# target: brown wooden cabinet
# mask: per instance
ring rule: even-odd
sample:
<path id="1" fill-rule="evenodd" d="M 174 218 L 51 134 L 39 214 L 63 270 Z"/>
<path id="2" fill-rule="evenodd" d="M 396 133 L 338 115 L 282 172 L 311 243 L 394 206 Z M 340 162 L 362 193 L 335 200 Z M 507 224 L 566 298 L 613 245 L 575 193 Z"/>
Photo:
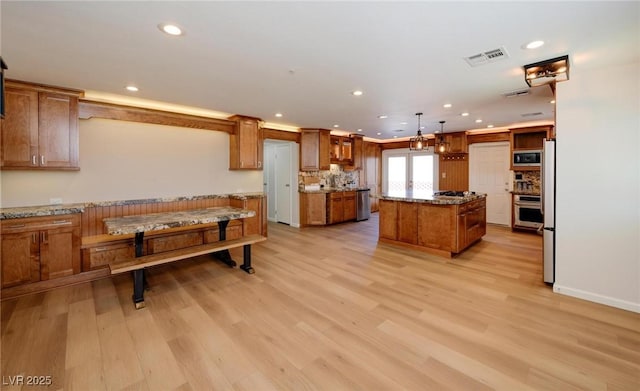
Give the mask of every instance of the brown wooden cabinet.
<path id="1" fill-rule="evenodd" d="M 482 198 L 458 205 L 419 203 L 408 201 L 380 200 L 379 233 L 379 240 L 404 245 L 413 248 L 449 257 L 453 254 L 460 253 L 486 234 L 486 199 Z"/>
<path id="2" fill-rule="evenodd" d="M 300 171 L 307 171 L 330 170 L 330 131 L 325 129 L 302 129 L 301 132 L 300 146 L 301 150 L 300 157 Z"/>
<path id="3" fill-rule="evenodd" d="M 479 199 L 459 206 L 457 216 L 458 225 L 457 240 L 455 247 L 458 252 L 463 250 L 486 234 L 486 199 Z"/>
<path id="4" fill-rule="evenodd" d="M 106 268 L 110 262 L 118 261 L 135 257 L 135 248 L 133 239 L 129 239 L 105 244 L 101 244 L 89 247 L 82 250 L 82 271 L 85 272 L 102 268 Z"/>
<path id="5" fill-rule="evenodd" d="M 356 203 L 356 191 L 343 191 L 343 221 L 348 221 L 355 220 L 357 216 Z"/>
<path id="6" fill-rule="evenodd" d="M 467 153 L 468 149 L 466 137 L 466 132 L 456 132 L 454 133 L 445 133 L 444 138 L 445 136 L 445 141 L 449 143 L 449 149 L 446 153 Z"/>
<path id="7" fill-rule="evenodd" d="M 553 129 L 553 125 L 548 125 L 544 126 L 538 126 L 522 128 L 511 129 L 510 134 L 511 156 L 513 156 L 513 151 L 539 150 L 543 150 L 544 139 L 552 137 Z M 511 158 L 511 170 L 520 171 L 539 171 L 541 166 L 513 166 L 513 158 Z"/>
<path id="8" fill-rule="evenodd" d="M 350 170 L 362 170 L 364 167 L 364 158 L 365 160 L 364 152 L 365 154 L 364 147 L 364 143 L 363 136 L 357 135 L 351 135 L 350 137 L 352 140 L 352 164 L 345 166 L 345 169 Z"/>
<path id="9" fill-rule="evenodd" d="M 261 120 L 257 118 L 236 115 L 229 118 L 231 120 L 236 122 L 236 128 L 234 133 L 230 135 L 230 159 L 229 168 L 233 170 L 261 170 L 263 165 L 263 141 L 261 129 Z"/>
<path id="10" fill-rule="evenodd" d="M 339 223 L 344 221 L 344 192 L 333 192 L 327 194 L 327 202 L 328 220 L 328 224 L 332 224 Z"/>
<path id="11" fill-rule="evenodd" d="M 80 214 L 71 215 L 4 220 L 1 224 L 2 238 L 2 288 L 72 275 L 80 272 Z"/>
<path id="12" fill-rule="evenodd" d="M 395 241 L 398 240 L 397 217 L 399 202 L 386 200 L 379 200 L 379 238 Z"/>
<path id="13" fill-rule="evenodd" d="M 78 98 L 82 95 L 82 91 L 65 89 L 14 81 L 8 81 L 6 87 L 6 115 L 2 121 L 1 162 L 2 169 L 50 169 L 75 170 L 79 168 L 78 160 L 79 148 L 78 123 Z"/>
<path id="14" fill-rule="evenodd" d="M 327 203 L 327 195 L 324 193 L 300 193 L 301 223 L 303 226 L 318 225 L 327 225 L 327 211 L 326 207 Z"/>
<path id="15" fill-rule="evenodd" d="M 343 165 L 353 165 L 353 141 L 351 137 L 345 136 L 341 136 L 331 135 L 330 140 L 331 145 L 330 152 L 330 159 L 331 163 Z"/>

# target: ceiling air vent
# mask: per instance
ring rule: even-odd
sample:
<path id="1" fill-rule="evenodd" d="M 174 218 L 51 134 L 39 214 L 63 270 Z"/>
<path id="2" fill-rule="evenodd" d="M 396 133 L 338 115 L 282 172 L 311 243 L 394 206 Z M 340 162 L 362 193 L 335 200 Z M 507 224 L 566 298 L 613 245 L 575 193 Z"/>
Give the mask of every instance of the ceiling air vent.
<path id="1" fill-rule="evenodd" d="M 520 115 L 523 117 L 531 117 L 543 115 L 543 113 L 541 112 L 534 112 L 530 113 L 526 113 Z"/>
<path id="2" fill-rule="evenodd" d="M 503 94 L 504 97 L 509 98 L 524 96 L 529 95 L 530 93 L 530 89 L 525 89 L 517 90 L 509 92 Z"/>
<path id="3" fill-rule="evenodd" d="M 474 67 L 494 62 L 505 59 L 509 57 L 508 53 L 504 47 L 499 48 L 487 51 L 464 58 L 467 63 L 471 66 Z"/>

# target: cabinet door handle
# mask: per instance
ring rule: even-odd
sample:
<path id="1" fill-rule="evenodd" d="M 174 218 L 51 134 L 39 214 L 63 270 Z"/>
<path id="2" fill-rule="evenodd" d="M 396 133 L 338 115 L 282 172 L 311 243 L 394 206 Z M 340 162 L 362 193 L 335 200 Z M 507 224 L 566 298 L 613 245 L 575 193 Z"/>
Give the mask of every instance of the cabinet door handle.
<path id="1" fill-rule="evenodd" d="M 37 233 L 33 233 L 32 236 L 32 243 L 35 243 L 33 244 L 37 243 Z"/>
<path id="2" fill-rule="evenodd" d="M 37 158 L 35 154 L 33 155 L 32 156 L 32 165 L 37 165 Z"/>
<path id="3" fill-rule="evenodd" d="M 95 248 L 95 250 L 96 254 L 98 252 L 102 252 L 107 250 L 109 248 L 105 247 L 99 247 Z"/>
<path id="4" fill-rule="evenodd" d="M 262 162 L 260 161 L 259 160 L 257 165 L 259 169 L 260 168 L 262 167 Z"/>
<path id="5" fill-rule="evenodd" d="M 44 231 L 42 232 L 41 233 L 41 243 L 43 244 L 47 244 L 47 235 L 45 231 Z"/>
<path id="6" fill-rule="evenodd" d="M 22 228 L 26 226 L 25 224 L 20 224 L 16 225 L 12 225 L 8 227 L 11 229 L 13 229 Z"/>
<path id="7" fill-rule="evenodd" d="M 44 167 L 45 163 L 45 159 L 44 155 L 41 155 L 40 158 L 41 165 L 43 165 Z"/>

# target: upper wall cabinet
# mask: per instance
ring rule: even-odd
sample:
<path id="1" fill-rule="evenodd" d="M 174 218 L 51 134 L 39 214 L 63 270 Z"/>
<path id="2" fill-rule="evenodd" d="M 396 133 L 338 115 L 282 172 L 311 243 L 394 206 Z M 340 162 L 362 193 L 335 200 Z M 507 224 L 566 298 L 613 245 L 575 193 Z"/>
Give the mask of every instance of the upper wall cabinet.
<path id="1" fill-rule="evenodd" d="M 353 165 L 353 141 L 351 137 L 345 136 L 341 136 L 331 135 L 330 138 L 331 147 L 330 152 L 330 159 L 331 163 L 345 165 Z"/>
<path id="2" fill-rule="evenodd" d="M 468 151 L 467 145 L 466 136 L 465 132 L 457 132 L 453 133 L 445 133 L 445 141 L 449 143 L 449 150 L 446 152 L 453 153 L 467 153 Z"/>
<path id="3" fill-rule="evenodd" d="M 325 129 L 302 129 L 301 132 L 300 146 L 301 150 L 300 157 L 300 171 L 307 171 L 330 170 L 330 131 Z"/>
<path id="4" fill-rule="evenodd" d="M 81 91 L 7 80 L 5 95 L 6 103 L 6 112 L 5 117 L 1 122 L 1 169 L 41 169 L 74 170 L 79 169 L 78 156 L 79 145 L 78 128 L 78 98 L 84 95 Z"/>
<path id="5" fill-rule="evenodd" d="M 261 120 L 257 118 L 237 115 L 229 118 L 231 120 L 236 122 L 236 128 L 234 133 L 230 135 L 230 160 L 229 169 L 234 170 L 262 170 L 263 162 L 263 136 L 262 138 Z"/>
<path id="6" fill-rule="evenodd" d="M 350 137 L 352 141 L 352 164 L 345 167 L 345 169 L 350 170 L 359 170 L 363 169 L 364 165 L 364 147 L 363 136 L 357 135 L 351 135 Z"/>

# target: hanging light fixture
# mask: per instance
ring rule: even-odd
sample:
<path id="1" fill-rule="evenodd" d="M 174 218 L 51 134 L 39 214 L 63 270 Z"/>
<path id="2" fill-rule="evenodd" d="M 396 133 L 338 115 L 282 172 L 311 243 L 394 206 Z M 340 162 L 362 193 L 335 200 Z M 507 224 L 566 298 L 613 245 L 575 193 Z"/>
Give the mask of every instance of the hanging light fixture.
<path id="1" fill-rule="evenodd" d="M 416 150 L 420 151 L 428 149 L 427 140 L 422 135 L 420 124 L 420 117 L 424 113 L 417 113 L 415 114 L 418 118 L 418 128 L 416 136 L 412 138 L 410 138 L 409 142 L 409 146 L 410 150 Z"/>
<path id="2" fill-rule="evenodd" d="M 446 141 L 443 132 L 443 126 L 445 122 L 446 121 L 439 121 L 440 125 L 441 123 L 441 128 L 440 133 L 436 136 L 435 151 L 437 153 L 445 153 L 449 151 L 449 142 Z"/>
<path id="3" fill-rule="evenodd" d="M 525 82 L 531 87 L 569 80 L 569 60 L 568 55 L 563 56 L 543 61 L 526 65 L 523 67 L 525 72 Z"/>

